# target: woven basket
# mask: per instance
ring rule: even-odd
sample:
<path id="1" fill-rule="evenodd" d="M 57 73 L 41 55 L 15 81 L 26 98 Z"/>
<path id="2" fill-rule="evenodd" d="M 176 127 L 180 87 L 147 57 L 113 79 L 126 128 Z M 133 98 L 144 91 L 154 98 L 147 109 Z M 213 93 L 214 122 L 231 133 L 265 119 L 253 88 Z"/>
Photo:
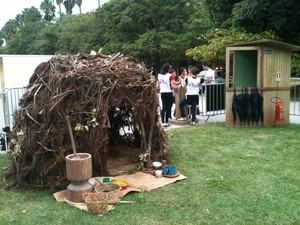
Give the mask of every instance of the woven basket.
<path id="1" fill-rule="evenodd" d="M 121 191 L 121 187 L 117 184 L 111 183 L 106 183 L 102 184 L 99 184 L 94 187 L 95 193 L 106 193 L 108 196 L 108 200 L 112 199 L 116 199 L 120 198 Z"/>
<path id="2" fill-rule="evenodd" d="M 108 205 L 107 201 L 108 199 L 108 195 L 105 193 L 90 193 L 90 194 L 86 196 L 85 201 L 89 213 L 96 214 L 105 214 L 108 210 Z"/>

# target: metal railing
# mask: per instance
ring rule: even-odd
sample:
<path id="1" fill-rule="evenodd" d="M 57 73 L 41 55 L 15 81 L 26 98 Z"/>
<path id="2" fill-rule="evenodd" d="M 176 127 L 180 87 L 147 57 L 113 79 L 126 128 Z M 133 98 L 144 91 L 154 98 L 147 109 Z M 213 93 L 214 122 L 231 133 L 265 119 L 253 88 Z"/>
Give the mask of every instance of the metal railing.
<path id="1" fill-rule="evenodd" d="M 225 83 L 221 82 L 219 82 L 220 83 L 206 85 L 202 86 L 201 93 L 199 97 L 199 109 L 200 115 L 205 116 L 216 115 L 225 114 L 226 102 L 226 97 L 225 99 L 226 94 L 225 89 Z"/>
<path id="2" fill-rule="evenodd" d="M 293 115 L 300 116 L 300 78 L 291 78 L 291 88 L 290 105 L 290 115 Z"/>
<path id="3" fill-rule="evenodd" d="M 6 133 L 1 129 L 7 126 L 11 128 L 13 127 L 14 117 L 14 115 L 15 111 L 19 109 L 19 101 L 26 91 L 28 89 L 24 88 L 5 88 L 7 89 L 3 89 L 0 93 L 0 126 L 1 124 L 0 131 L 0 151 L 6 150 L 7 148 L 7 140 Z"/>
<path id="4" fill-rule="evenodd" d="M 6 88 L 5 90 L 4 88 L 0 94 L 1 101 L 1 105 L 0 114 L 2 114 L 1 123 L 0 122 L 1 127 L 8 126 L 12 127 L 13 125 L 13 121 L 14 113 L 18 108 L 19 110 L 19 101 L 26 91 L 28 89 L 24 88 Z"/>

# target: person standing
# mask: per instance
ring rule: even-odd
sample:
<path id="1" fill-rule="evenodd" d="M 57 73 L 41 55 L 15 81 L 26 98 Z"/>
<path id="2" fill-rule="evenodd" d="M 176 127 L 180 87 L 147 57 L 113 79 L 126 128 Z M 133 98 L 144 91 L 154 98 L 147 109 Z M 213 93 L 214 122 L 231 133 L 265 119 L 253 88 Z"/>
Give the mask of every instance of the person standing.
<path id="1" fill-rule="evenodd" d="M 169 73 L 171 73 L 171 74 L 174 79 L 173 87 L 171 84 L 171 87 L 173 98 L 171 109 L 171 113 L 172 112 L 172 108 L 175 103 L 175 92 L 177 91 L 176 89 L 177 85 L 176 87 L 176 81 L 178 78 L 176 71 L 172 68 L 170 68 Z M 174 111 L 174 117 L 175 115 L 175 109 Z M 172 117 L 168 118 L 171 119 L 172 119 Z"/>
<path id="2" fill-rule="evenodd" d="M 175 106 L 174 115 L 178 120 L 180 113 L 179 105 L 181 101 L 185 98 L 186 88 L 185 86 L 182 86 L 182 83 L 185 83 L 187 78 L 187 69 L 184 67 L 180 67 L 180 74 L 177 78 L 175 77 L 174 85 L 175 99 Z"/>
<path id="3" fill-rule="evenodd" d="M 186 85 L 186 98 L 182 100 L 179 106 L 180 106 L 180 110 L 181 116 L 182 117 L 177 120 L 182 121 L 187 120 L 187 118 L 185 115 L 184 106 L 187 104 L 191 105 L 191 109 L 192 119 L 190 125 L 195 125 L 196 115 L 196 108 L 199 102 L 199 91 L 201 83 L 201 79 L 197 76 L 199 72 L 199 70 L 197 67 L 193 67 L 192 69 L 191 67 L 191 76 L 188 76 L 185 83 L 182 84 L 185 85 Z"/>
<path id="4" fill-rule="evenodd" d="M 173 96 L 172 89 L 174 86 L 174 78 L 170 72 L 169 73 L 171 66 L 169 63 L 164 63 L 161 69 L 161 73 L 158 74 L 157 82 L 156 86 L 159 90 L 161 98 L 162 105 L 161 116 L 161 120 L 164 128 L 166 128 L 170 126 L 169 122 L 169 118 L 171 118 L 171 110 L 173 103 Z"/>
<path id="5" fill-rule="evenodd" d="M 185 67 L 181 67 L 180 70 L 180 76 L 179 76 L 177 81 L 181 82 L 180 83 L 180 84 L 186 80 L 188 75 L 187 76 L 187 71 Z"/>
<path id="6" fill-rule="evenodd" d="M 193 67 L 194 66 L 190 65 L 188 67 L 187 75 L 190 76 L 191 76 L 191 70 Z"/>
<path id="7" fill-rule="evenodd" d="M 206 69 L 206 73 L 204 79 L 205 83 L 208 84 L 212 83 L 214 79 L 214 70 L 213 70 L 210 68 L 208 63 L 206 62 L 204 62 L 202 66 L 205 71 Z"/>

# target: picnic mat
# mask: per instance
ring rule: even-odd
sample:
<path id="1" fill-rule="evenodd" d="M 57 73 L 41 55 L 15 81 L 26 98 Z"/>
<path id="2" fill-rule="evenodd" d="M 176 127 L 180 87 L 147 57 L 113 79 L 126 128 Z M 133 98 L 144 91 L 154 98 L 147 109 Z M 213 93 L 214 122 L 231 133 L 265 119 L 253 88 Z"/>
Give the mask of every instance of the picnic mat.
<path id="1" fill-rule="evenodd" d="M 154 175 L 142 172 L 137 172 L 137 173 L 129 175 L 123 175 L 111 177 L 109 177 L 110 179 L 123 180 L 128 182 L 128 186 L 127 189 L 121 191 L 121 197 L 125 196 L 128 193 L 133 191 L 138 192 L 147 192 L 164 186 L 175 182 L 181 180 L 186 179 L 187 177 L 181 174 L 179 176 L 170 178 L 168 177 L 155 177 Z M 72 202 L 67 199 L 67 190 L 62 190 L 64 191 L 57 192 L 53 194 L 55 199 L 59 202 L 65 202 L 78 208 L 87 211 L 87 208 L 86 203 L 78 203 Z M 102 181 L 104 177 L 94 177 L 96 181 L 96 183 L 102 182 Z M 108 211 L 112 210 L 114 209 L 114 205 L 108 205 Z"/>

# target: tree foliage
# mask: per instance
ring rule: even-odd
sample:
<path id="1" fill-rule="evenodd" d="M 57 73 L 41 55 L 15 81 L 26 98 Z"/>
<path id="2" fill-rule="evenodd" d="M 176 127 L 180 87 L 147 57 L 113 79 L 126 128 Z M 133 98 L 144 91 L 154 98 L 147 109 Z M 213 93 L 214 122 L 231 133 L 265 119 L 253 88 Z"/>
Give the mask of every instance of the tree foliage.
<path id="1" fill-rule="evenodd" d="M 58 31 L 58 26 L 54 25 L 56 24 L 48 23 L 47 25 L 42 28 L 40 32 L 36 35 L 36 38 L 33 45 L 31 47 L 34 54 L 49 55 L 55 54 L 57 52 L 58 46 L 58 35 L 57 37 Z"/>
<path id="2" fill-rule="evenodd" d="M 47 21 L 52 21 L 55 16 L 55 9 L 56 9 L 54 5 L 52 4 L 51 0 L 45 0 L 41 3 L 40 8 L 42 12 L 43 10 L 44 16 L 43 18 Z"/>
<path id="3" fill-rule="evenodd" d="M 73 9 L 75 5 L 75 0 L 64 0 L 63 3 L 64 7 L 65 5 L 66 12 L 68 15 L 72 15 Z"/>
<path id="4" fill-rule="evenodd" d="M 45 22 L 31 22 L 33 23 L 29 23 L 25 26 L 21 27 L 17 34 L 13 36 L 9 42 L 7 44 L 6 49 L 7 53 L 16 52 L 19 54 L 37 54 L 35 50 L 36 41 L 39 33 L 40 33 L 45 26 Z"/>
<path id="5" fill-rule="evenodd" d="M 255 33 L 260 33 L 266 30 L 273 30 L 282 40 L 290 43 L 299 44 L 300 38 L 300 32 L 299 28 L 300 20 L 300 5 L 298 0 L 275 0 L 277 1 L 269 0 L 245 0 L 235 5 L 234 10 L 233 19 L 235 26 L 242 27 L 248 32 Z"/>
<path id="6" fill-rule="evenodd" d="M 148 62 L 150 66 L 154 66 L 159 67 L 163 61 L 168 61 L 178 65 L 179 58 L 185 57 L 184 52 L 185 50 L 193 40 L 197 39 L 196 35 L 189 40 L 182 37 L 189 34 L 186 22 L 197 9 L 198 1 L 189 1 L 189 5 L 185 0 L 112 0 L 96 12 L 97 21 L 99 26 L 98 31 L 103 34 L 99 42 L 104 44 L 103 48 L 109 53 L 120 51 Z"/>
<path id="7" fill-rule="evenodd" d="M 297 26 L 300 22 L 300 4 L 295 0 L 286 1 L 282 0 L 275 1 L 269 0 L 111 0 L 98 8 L 96 12 L 71 16 L 72 10 L 75 6 L 81 7 L 88 0 L 42 0 L 40 11 L 34 7 L 25 9 L 12 20 L 8 21 L 0 31 L 0 44 L 6 43 L 6 46 L 0 47 L 0 53 L 19 54 L 52 54 L 59 51 L 73 53 L 95 51 L 101 48 L 107 54 L 112 54 L 118 52 L 135 57 L 139 60 L 146 62 L 148 66 L 157 69 L 165 62 L 170 62 L 175 68 L 190 63 L 198 63 L 193 60 L 202 61 L 207 61 L 224 64 L 225 50 L 225 45 L 235 42 L 257 40 L 261 38 L 269 38 L 295 44 L 300 46 L 300 31 Z M 54 4 L 59 7 L 59 18 L 52 16 Z M 61 13 L 61 3 L 65 6 L 67 14 Z"/>
<path id="8" fill-rule="evenodd" d="M 59 51 L 67 52 L 71 54 L 84 53 L 90 53 L 90 51 L 94 49 L 96 36 L 95 32 L 96 28 L 95 15 L 93 14 L 85 14 L 87 15 L 66 16 L 59 24 L 57 28 L 57 33 L 56 31 L 57 39 L 56 46 Z"/>
<path id="9" fill-rule="evenodd" d="M 216 28 L 221 27 L 219 28 L 230 27 L 231 23 L 232 11 L 236 3 L 242 2 L 242 0 L 206 0 L 204 1 L 204 5 L 207 9 L 207 15 L 209 15 L 210 20 L 213 27 Z"/>
<path id="10" fill-rule="evenodd" d="M 216 29 L 209 34 L 201 36 L 201 38 L 208 41 L 206 44 L 187 50 L 186 54 L 196 60 L 203 61 L 207 61 L 214 64 L 224 64 L 225 60 L 225 47 L 230 44 L 238 42 L 243 42 L 259 40 L 264 39 L 269 39 L 278 40 L 278 37 L 274 33 L 269 31 L 263 32 L 259 34 L 246 33 L 243 29 L 229 28 L 231 29 Z"/>

